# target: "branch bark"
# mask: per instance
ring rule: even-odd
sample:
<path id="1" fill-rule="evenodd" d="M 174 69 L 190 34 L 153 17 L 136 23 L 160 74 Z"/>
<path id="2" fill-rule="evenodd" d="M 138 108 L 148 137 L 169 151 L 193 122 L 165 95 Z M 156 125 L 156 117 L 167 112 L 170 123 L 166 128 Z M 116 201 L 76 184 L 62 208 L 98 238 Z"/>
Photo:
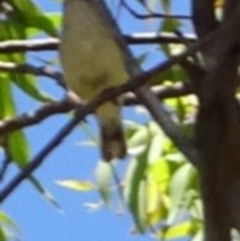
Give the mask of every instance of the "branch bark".
<path id="1" fill-rule="evenodd" d="M 66 113 L 76 108 L 76 104 L 65 98 L 64 100 L 48 104 L 41 107 L 35 111 L 29 113 L 25 113 L 14 118 L 0 121 L 0 135 L 7 134 L 18 130 L 24 128 L 35 125 L 52 116 L 58 114 L 62 113 Z M 179 83 L 172 87 L 154 87 L 150 90 L 160 99 L 180 97 L 186 95 L 193 93 L 191 89 L 188 85 L 183 85 Z M 127 93 L 122 96 L 123 104 L 127 106 L 141 105 L 141 102 L 137 99 L 135 95 L 131 93 Z"/>
<path id="2" fill-rule="evenodd" d="M 42 39 L 20 40 L 16 40 L 0 41 L 0 53 L 11 53 L 31 51 L 54 51 L 58 49 L 59 42 L 59 38 L 46 38 Z M 168 32 L 154 33 L 156 32 L 148 32 L 146 33 L 136 33 L 129 35 L 124 35 L 125 41 L 129 44 L 152 44 L 156 43 L 160 44 L 167 43 L 182 43 L 182 39 L 181 39 L 176 35 L 172 33 Z M 196 42 L 196 36 L 192 34 L 185 34 L 184 37 L 187 42 Z"/>
<path id="3" fill-rule="evenodd" d="M 239 49 L 240 31 L 239 32 L 240 10 L 240 5 L 233 0 L 231 5 L 232 13 L 219 26 L 214 17 L 213 0 L 193 0 L 193 17 L 196 30 L 201 39 L 212 34 L 214 31 L 218 33 L 201 51 L 203 61 L 201 66 L 204 71 L 201 81 L 198 84 L 198 88 L 197 92 L 200 104 L 196 127 L 196 141 L 201 161 L 199 168 L 201 179 L 202 196 L 204 205 L 205 225 L 205 241 L 231 241 L 230 232 L 234 222 L 232 218 L 234 211 L 231 200 L 233 189 L 239 177 L 238 173 L 240 160 L 240 109 L 235 97 L 236 88 L 238 84 Z"/>

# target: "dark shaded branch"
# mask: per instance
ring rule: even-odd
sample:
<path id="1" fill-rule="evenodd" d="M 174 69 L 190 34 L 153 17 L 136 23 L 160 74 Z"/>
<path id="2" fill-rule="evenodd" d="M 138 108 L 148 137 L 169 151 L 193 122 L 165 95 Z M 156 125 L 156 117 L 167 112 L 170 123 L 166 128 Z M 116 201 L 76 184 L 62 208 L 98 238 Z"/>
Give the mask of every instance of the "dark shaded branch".
<path id="1" fill-rule="evenodd" d="M 193 0 L 192 3 L 192 10 L 193 20 L 194 26 L 198 36 L 201 37 L 203 37 L 212 32 L 218 27 L 218 23 L 215 17 L 214 8 L 214 4 L 215 0 Z"/>
<path id="2" fill-rule="evenodd" d="M 217 29 L 218 34 L 208 45 L 203 48 L 201 52 L 204 62 L 203 67 L 205 72 L 198 86 L 198 90 L 197 95 L 200 103 L 195 130 L 197 143 L 201 162 L 199 167 L 202 197 L 204 205 L 205 229 L 205 241 L 230 241 L 234 221 L 231 217 L 235 215 L 235 210 L 231 200 L 234 193 L 234 188 L 238 182 L 239 174 L 237 170 L 239 170 L 240 131 L 239 126 L 240 119 L 239 106 L 235 98 L 235 94 L 238 80 L 238 74 L 240 47 L 239 43 L 240 37 L 239 25 L 240 17 L 240 6 L 239 1 L 233 0 L 225 1 L 228 5 L 228 17 L 219 23 L 219 28 L 216 24 L 214 18 L 213 0 L 194 0 L 194 25 L 201 39 L 213 31 Z"/>
<path id="3" fill-rule="evenodd" d="M 227 0 L 229 1 L 225 1 L 223 5 L 224 6 L 223 13 L 224 11 L 223 21 L 225 21 L 227 19 L 231 18 L 232 14 L 234 13 L 237 8 L 237 6 L 239 3 L 239 1 L 237 0 Z"/>

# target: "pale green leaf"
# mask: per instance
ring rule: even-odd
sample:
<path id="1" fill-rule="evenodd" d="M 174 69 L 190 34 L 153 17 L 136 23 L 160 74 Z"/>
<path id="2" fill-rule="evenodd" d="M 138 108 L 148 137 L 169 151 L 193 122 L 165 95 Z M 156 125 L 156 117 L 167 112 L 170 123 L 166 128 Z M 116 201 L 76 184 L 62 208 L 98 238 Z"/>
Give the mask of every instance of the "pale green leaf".
<path id="1" fill-rule="evenodd" d="M 172 227 L 168 228 L 167 231 L 163 232 L 163 238 L 166 239 L 176 239 L 185 237 L 189 236 L 193 236 L 191 235 L 196 232 L 196 226 L 194 222 L 190 221 L 186 221 L 186 222 L 181 223 Z"/>
<path id="2" fill-rule="evenodd" d="M 161 155 L 162 154 L 164 137 L 162 131 L 161 133 L 160 129 L 155 123 L 151 122 L 149 126 L 149 129 L 152 137 L 149 142 L 150 142 L 149 145 L 147 157 L 149 163 L 151 163 L 158 160 Z"/>
<path id="3" fill-rule="evenodd" d="M 0 224 L 2 224 L 16 228 L 17 228 L 17 226 L 13 220 L 5 213 L 1 211 L 0 212 Z"/>
<path id="4" fill-rule="evenodd" d="M 172 178 L 170 188 L 170 195 L 172 202 L 172 206 L 170 214 L 168 219 L 168 223 L 172 223 L 176 217 L 177 215 L 185 193 L 190 183 L 192 175 L 196 172 L 195 171 L 192 166 L 188 163 L 186 163 L 180 167 L 175 173 Z"/>
<path id="5" fill-rule="evenodd" d="M 161 187 L 162 190 L 165 191 L 168 189 L 169 183 L 171 176 L 171 171 L 169 166 L 169 162 L 168 162 L 165 160 L 160 159 L 160 160 L 149 165 L 147 172 L 149 176 L 150 175 L 158 182 Z"/>
<path id="6" fill-rule="evenodd" d="M 146 144 L 148 141 L 150 137 L 150 134 L 148 128 L 145 126 L 138 126 L 138 128 L 134 130 L 136 131 L 133 133 L 128 141 L 130 148 L 133 147 L 139 146 L 142 145 L 146 145 Z"/>
<path id="7" fill-rule="evenodd" d="M 104 161 L 100 161 L 97 166 L 95 170 L 95 174 L 96 184 L 101 196 L 106 204 L 108 204 L 110 200 L 111 196 L 111 182 L 113 175 L 113 168 L 111 165 L 113 164 Z"/>
<path id="8" fill-rule="evenodd" d="M 142 209 L 144 205 L 144 200 L 140 200 L 139 197 L 144 191 L 144 182 L 147 165 L 146 153 L 141 153 L 143 154 L 139 155 L 137 159 L 131 160 L 124 183 L 124 197 L 126 198 L 127 202 L 127 203 L 135 221 L 135 223 L 137 227 L 140 232 L 144 232 L 146 228 L 146 222 L 145 224 L 146 217 L 146 215 L 144 219 L 144 213 Z"/>
<path id="9" fill-rule="evenodd" d="M 203 230 L 201 229 L 199 229 L 199 230 L 193 237 L 191 241 L 200 241 L 204 240 Z"/>
<path id="10" fill-rule="evenodd" d="M 96 189 L 95 185 L 91 182 L 80 180 L 64 180 L 60 181 L 56 181 L 56 183 L 60 186 L 77 191 L 84 192 L 86 192 L 91 191 Z"/>

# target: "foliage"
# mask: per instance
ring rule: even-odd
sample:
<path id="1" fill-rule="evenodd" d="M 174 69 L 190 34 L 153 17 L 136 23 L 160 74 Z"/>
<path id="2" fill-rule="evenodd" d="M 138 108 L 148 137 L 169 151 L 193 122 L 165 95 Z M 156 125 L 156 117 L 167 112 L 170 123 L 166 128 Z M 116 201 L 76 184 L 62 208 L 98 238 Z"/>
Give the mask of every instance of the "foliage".
<path id="1" fill-rule="evenodd" d="M 112 199 L 118 196 L 120 201 L 130 212 L 134 220 L 134 232 L 143 233 L 150 230 L 155 238 L 166 240 L 189 236 L 195 241 L 201 239 L 203 215 L 199 191 L 198 174 L 194 167 L 186 161 L 184 156 L 145 111 L 141 114 L 146 120 L 143 124 L 132 120 L 126 120 L 126 136 L 130 154 L 126 163 L 125 171 L 119 170 L 119 162 L 108 163 L 98 162 L 94 171 L 95 175 L 95 180 L 78 180 L 72 179 L 56 181 L 58 185 L 80 192 L 96 191 L 100 193 L 102 201 L 108 206 L 115 205 Z M 16 0 L 11 0 L 1 3 L 0 37 L 1 41 L 34 39 L 57 36 L 60 26 L 60 14 L 46 14 L 31 0 L 20 1 Z M 58 101 L 52 96 L 44 92 L 39 86 L 37 72 L 25 71 L 20 67 L 29 60 L 23 50 L 8 53 L 0 52 L 0 68 L 2 63 L 11 63 L 20 66 L 17 70 L 3 69 L 0 74 L 1 83 L 0 92 L 1 99 L 0 104 L 0 117 L 2 121 L 13 119 L 20 115 L 17 109 L 17 101 L 14 94 L 16 88 L 24 92 L 31 102 L 37 102 L 40 107 Z M 1 179 L 3 179 L 5 165 L 14 164 L 21 169 L 29 164 L 31 147 L 23 128 L 5 134 L 1 136 L 1 145 L 6 158 L 1 171 Z M 190 136 L 194 133 L 192 127 L 194 120 L 197 102 L 193 95 L 187 95 L 181 96 L 177 95 L 164 101 L 166 110 L 180 127 L 186 136 Z M 188 77 L 182 65 L 175 65 L 159 75 L 155 75 L 151 83 L 153 88 L 173 89 L 176 84 L 186 84 Z M 168 0 L 136 0 L 130 7 L 142 9 L 144 14 L 150 15 L 159 11 L 164 14 L 170 14 L 172 1 Z M 190 28 L 181 19 L 164 17 L 153 21 L 158 32 L 166 32 L 174 34 L 178 31 L 183 31 Z M 166 58 L 181 53 L 191 43 L 180 38 L 180 42 L 176 43 L 167 43 L 157 46 L 156 54 Z M 18 233 L 15 223 L 4 213 L 0 212 L 0 241 L 4 241 L 12 238 L 12 233 Z M 38 191 L 50 202 L 58 207 L 55 200 L 38 179 L 32 175 L 29 180 Z M 53 63 L 47 59 L 42 60 L 44 67 L 58 69 L 58 62 Z M 141 59 L 144 65 L 148 58 L 148 53 Z M 140 107 L 131 107 L 133 111 Z M 104 207 L 100 204 L 98 208 Z"/>

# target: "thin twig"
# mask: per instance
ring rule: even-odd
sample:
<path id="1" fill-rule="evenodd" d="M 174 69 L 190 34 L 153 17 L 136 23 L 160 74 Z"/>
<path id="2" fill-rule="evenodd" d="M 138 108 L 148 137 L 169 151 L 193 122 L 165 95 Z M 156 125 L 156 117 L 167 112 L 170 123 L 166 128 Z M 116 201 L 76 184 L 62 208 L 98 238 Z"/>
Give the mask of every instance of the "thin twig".
<path id="1" fill-rule="evenodd" d="M 3 135 L 2 138 L 2 145 L 4 153 L 4 158 L 1 169 L 0 170 L 0 181 L 4 180 L 4 178 L 8 169 L 9 165 L 12 161 L 12 157 L 10 152 L 9 149 L 8 142 L 6 136 Z"/>
<path id="2" fill-rule="evenodd" d="M 176 14 L 157 13 L 151 11 L 149 14 L 142 14 L 138 13 L 127 4 L 126 1 L 121 1 L 121 2 L 123 5 L 129 12 L 131 14 L 135 17 L 139 19 L 143 19 L 158 18 L 173 19 L 190 20 L 193 18 L 191 16 Z"/>

